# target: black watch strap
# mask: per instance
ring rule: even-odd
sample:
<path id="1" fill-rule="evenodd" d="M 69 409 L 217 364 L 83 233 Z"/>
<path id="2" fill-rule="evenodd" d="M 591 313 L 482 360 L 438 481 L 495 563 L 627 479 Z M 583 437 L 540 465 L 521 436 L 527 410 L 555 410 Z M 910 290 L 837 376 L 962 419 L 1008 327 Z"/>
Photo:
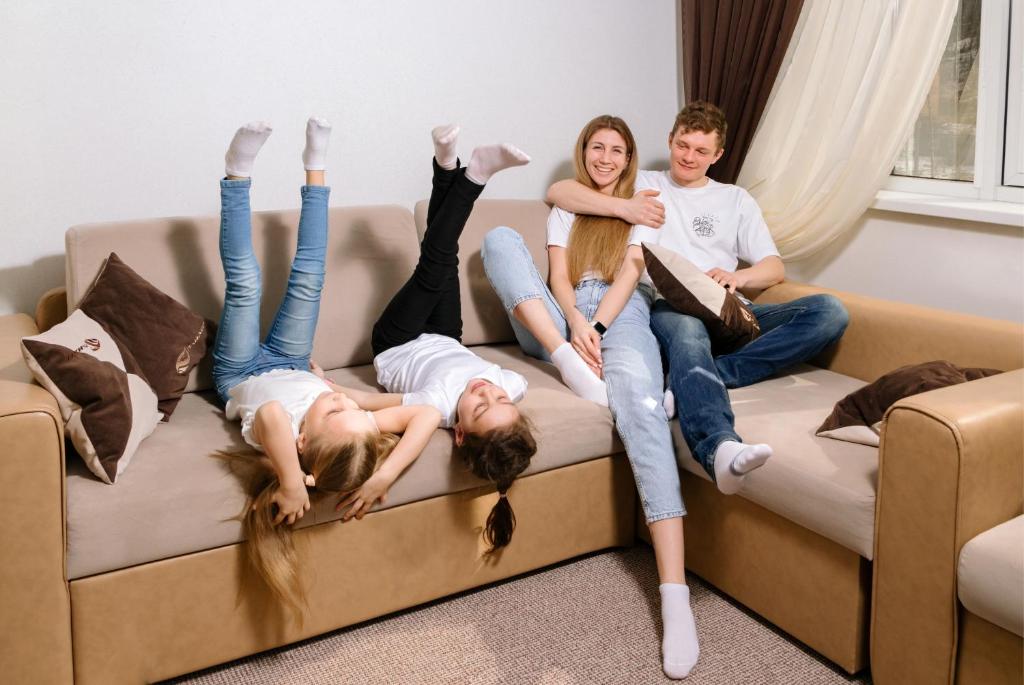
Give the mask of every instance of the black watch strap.
<path id="1" fill-rule="evenodd" d="M 592 324 L 593 328 L 597 331 L 602 338 L 603 338 L 607 331 L 607 328 L 599 321 L 593 321 Z"/>

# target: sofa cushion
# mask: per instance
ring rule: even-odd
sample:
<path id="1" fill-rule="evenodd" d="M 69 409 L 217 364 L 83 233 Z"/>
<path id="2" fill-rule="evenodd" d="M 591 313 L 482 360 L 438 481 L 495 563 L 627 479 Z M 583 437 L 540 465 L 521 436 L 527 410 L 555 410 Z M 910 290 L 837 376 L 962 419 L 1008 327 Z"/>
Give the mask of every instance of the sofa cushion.
<path id="1" fill-rule="evenodd" d="M 724 354 L 748 343 L 760 335 L 760 326 L 751 309 L 736 295 L 715 281 L 684 256 L 663 246 L 652 243 L 643 243 L 642 250 L 647 271 L 659 293 L 678 312 L 698 319 L 704 323 L 715 354 Z"/>
<path id="2" fill-rule="evenodd" d="M 371 326 L 390 298 L 410 275 L 418 257 L 418 242 L 411 212 L 401 206 L 332 207 L 329 211 L 329 229 L 322 313 L 314 342 L 313 356 L 325 369 L 368 363 L 372 360 L 369 339 Z M 114 251 L 153 286 L 208 320 L 219 321 L 223 300 L 224 278 L 218 251 L 219 220 L 218 216 L 169 218 L 75 226 L 66 231 L 67 294 L 69 310 L 74 308 L 96 276 L 108 254 Z M 283 297 L 296 240 L 298 210 L 253 213 L 252 232 L 255 253 L 261 265 L 264 286 L 261 319 L 266 331 Z M 190 376 L 186 391 L 212 388 L 210 354 Z M 211 186 L 211 199 L 217 197 L 215 186 Z"/>
<path id="3" fill-rule="evenodd" d="M 157 409 L 157 395 L 150 387 L 132 353 L 97 322 L 77 309 L 64 321 L 40 335 L 23 338 L 21 344 L 25 362 L 39 383 L 55 397 L 65 425 L 66 434 L 90 471 L 105 484 L 113 484 L 129 464 L 140 442 L 150 434 L 163 416 Z"/>
<path id="4" fill-rule="evenodd" d="M 972 613 L 1019 636 L 1024 636 L 1024 514 L 986 531 L 967 542 L 961 549 L 958 567 L 958 597 L 965 608 Z"/>
<path id="5" fill-rule="evenodd" d="M 79 463 L 68 462 L 68 577 L 75 578 L 241 541 L 241 526 L 234 518 L 245 500 L 236 480 L 224 464 L 208 456 L 213 450 L 243 447 L 238 425 L 226 421 L 212 393 L 190 393 L 183 396 L 173 422 L 161 424 L 139 449 L 131 467 L 113 489 L 94 480 Z M 561 384 L 553 367 L 524 357 L 516 346 L 474 348 L 483 357 L 525 375 L 530 387 L 521 407 L 536 426 L 539 449 L 525 475 L 620 452 L 608 410 L 577 397 Z M 389 490 L 387 507 L 486 485 L 451 457 L 451 432 L 438 430 L 423 453 Z M 342 385 L 371 389 L 375 388 L 373 367 L 369 365 L 331 371 L 327 375 Z M 300 522 L 305 526 L 339 519 L 332 502 L 324 501 L 312 509 Z M 516 485 L 508 493 L 514 509 L 516 498 Z M 344 525 L 360 525 L 356 520 Z"/>
<path id="6" fill-rule="evenodd" d="M 837 400 L 865 384 L 861 381 L 812 366 L 798 366 L 790 373 L 766 380 L 751 386 L 729 391 L 738 433 L 746 441 L 767 443 L 773 447 L 773 455 L 767 463 L 746 477 L 740 495 L 871 560 L 873 553 L 874 516 L 878 458 L 878 448 L 818 437 L 814 430 Z M 683 442 L 677 422 L 674 427 L 680 465 L 688 471 L 710 480 Z"/>
<path id="7" fill-rule="evenodd" d="M 91 287 L 79 304 L 80 310 L 98 322 L 126 348 L 131 352 L 158 398 L 158 408 L 168 420 L 185 389 L 189 374 L 206 353 L 208 340 L 211 344 L 210 328 L 204 319 L 150 284 L 112 252 Z"/>

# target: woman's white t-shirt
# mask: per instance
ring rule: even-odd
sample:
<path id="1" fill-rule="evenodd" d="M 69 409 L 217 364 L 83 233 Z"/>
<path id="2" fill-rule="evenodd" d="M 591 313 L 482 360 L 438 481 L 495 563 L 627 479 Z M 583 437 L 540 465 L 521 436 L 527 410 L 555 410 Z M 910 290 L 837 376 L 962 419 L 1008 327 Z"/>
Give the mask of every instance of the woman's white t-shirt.
<path id="1" fill-rule="evenodd" d="M 442 416 L 442 427 L 452 428 L 457 420 L 456 413 L 458 401 L 470 380 L 480 378 L 500 387 L 506 392 L 512 402 L 517 402 L 526 394 L 527 382 L 523 376 L 482 359 L 453 338 L 438 334 L 424 333 L 412 341 L 389 349 L 376 356 L 374 360 L 378 383 L 389 392 L 403 393 L 402 405 L 428 405 L 438 409 Z"/>
<path id="2" fill-rule="evenodd" d="M 571 231 L 576 215 L 558 207 L 553 207 L 549 215 L 547 223 L 547 245 L 567 248 Z M 632 228 L 627 244 L 631 246 L 639 245 L 643 242 L 658 242 L 658 229 L 654 229 L 640 225 L 636 225 Z M 581 276 L 581 281 L 591 279 L 601 279 L 600 275 L 589 270 Z M 645 283 L 653 288 L 653 285 L 645 269 L 639 280 L 640 283 Z"/>
<path id="3" fill-rule="evenodd" d="M 229 399 L 225 407 L 226 417 L 231 420 L 240 419 L 243 439 L 254 448 L 263 451 L 263 446 L 252 437 L 255 414 L 261 405 L 271 401 L 277 401 L 282 405 L 289 417 L 294 437 L 297 438 L 302 421 L 312 403 L 323 393 L 331 391 L 330 387 L 320 378 L 311 372 L 285 369 L 276 369 L 251 377 L 229 389 Z"/>

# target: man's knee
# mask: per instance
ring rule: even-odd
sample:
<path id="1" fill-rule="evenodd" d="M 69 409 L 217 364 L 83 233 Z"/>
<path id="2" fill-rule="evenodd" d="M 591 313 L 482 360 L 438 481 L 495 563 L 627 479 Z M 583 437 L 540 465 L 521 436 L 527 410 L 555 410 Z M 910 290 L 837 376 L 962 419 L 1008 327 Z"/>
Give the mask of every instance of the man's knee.
<path id="1" fill-rule="evenodd" d="M 672 311 L 663 310 L 652 314 L 652 327 L 666 346 L 710 346 L 710 339 L 705 326 L 699 319 Z"/>
<path id="2" fill-rule="evenodd" d="M 820 294 L 808 298 L 814 300 L 813 307 L 822 335 L 831 340 L 837 339 L 844 333 L 849 321 L 849 314 L 842 302 L 834 296 L 826 294 Z"/>

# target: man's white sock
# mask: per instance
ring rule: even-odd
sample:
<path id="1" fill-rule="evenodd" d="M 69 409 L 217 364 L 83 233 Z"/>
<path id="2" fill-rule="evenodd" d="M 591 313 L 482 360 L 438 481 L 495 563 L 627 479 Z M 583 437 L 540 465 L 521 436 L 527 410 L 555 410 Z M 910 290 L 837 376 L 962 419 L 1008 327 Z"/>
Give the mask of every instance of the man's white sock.
<path id="1" fill-rule="evenodd" d="M 439 126 L 433 129 L 431 133 L 434 145 L 435 153 L 435 158 L 439 166 L 447 170 L 452 170 L 456 169 L 457 157 L 456 145 L 458 135 L 460 131 L 460 126 L 453 124 Z"/>
<path id="2" fill-rule="evenodd" d="M 687 585 L 675 583 L 664 583 L 659 586 L 661 597 L 661 607 L 663 627 L 663 669 L 668 678 L 681 679 L 688 675 L 698 660 L 700 652 L 695 621 L 691 610 L 689 589 Z"/>
<path id="3" fill-rule="evenodd" d="M 313 117 L 308 120 L 306 130 L 306 145 L 302 157 L 305 170 L 310 171 L 323 171 L 325 167 L 328 144 L 332 127 L 327 119 Z"/>
<path id="4" fill-rule="evenodd" d="M 473 151 L 470 162 L 467 168 L 466 175 L 469 180 L 479 185 L 485 185 L 493 174 L 503 169 L 527 164 L 531 160 L 528 155 L 511 144 L 497 144 L 477 148 Z"/>
<path id="5" fill-rule="evenodd" d="M 738 492 L 746 475 L 764 464 L 772 454 L 772 448 L 766 444 L 755 444 L 751 445 L 726 439 L 716 448 L 714 464 L 715 478 L 717 486 L 722 493 L 729 495 Z"/>
<path id="6" fill-rule="evenodd" d="M 225 156 L 226 168 L 226 176 L 250 177 L 256 155 L 273 130 L 270 124 L 262 121 L 248 123 L 237 130 Z"/>
<path id="7" fill-rule="evenodd" d="M 556 349 L 551 355 L 552 361 L 559 371 L 563 381 L 574 393 L 583 398 L 604 406 L 608 406 L 607 388 L 605 382 L 598 378 L 569 342 L 565 342 Z"/>

